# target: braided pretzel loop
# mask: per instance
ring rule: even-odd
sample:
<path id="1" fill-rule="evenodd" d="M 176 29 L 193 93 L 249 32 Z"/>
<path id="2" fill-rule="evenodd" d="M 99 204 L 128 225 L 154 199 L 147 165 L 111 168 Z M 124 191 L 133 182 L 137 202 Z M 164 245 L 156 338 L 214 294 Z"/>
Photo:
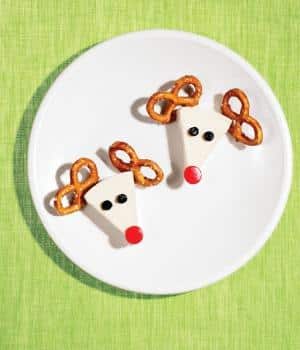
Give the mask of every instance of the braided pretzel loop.
<path id="1" fill-rule="evenodd" d="M 72 213 L 81 209 L 85 205 L 85 201 L 83 195 L 93 186 L 99 181 L 98 172 L 95 163 L 91 160 L 87 158 L 79 158 L 72 166 L 70 172 L 70 184 L 63 187 L 58 191 L 55 197 L 54 205 L 59 215 L 63 215 Z M 80 171 L 83 167 L 87 167 L 90 171 L 88 178 L 81 182 L 78 179 L 78 175 Z M 63 206 L 62 201 L 63 197 L 69 194 L 73 194 L 73 197 L 69 206 L 65 207 Z"/>
<path id="2" fill-rule="evenodd" d="M 229 118 L 232 119 L 232 123 L 228 131 L 235 139 L 235 140 L 247 145 L 253 146 L 261 144 L 263 140 L 263 132 L 260 123 L 253 117 L 249 115 L 249 111 L 250 107 L 248 99 L 245 93 L 241 89 L 235 88 L 226 92 L 223 98 L 221 108 L 223 114 Z M 234 112 L 230 106 L 229 101 L 232 97 L 236 97 L 241 103 L 241 108 L 239 113 Z M 248 137 L 242 130 L 242 124 L 244 123 L 250 125 L 254 132 L 254 137 L 252 138 Z"/>
<path id="3" fill-rule="evenodd" d="M 202 93 L 202 86 L 199 80 L 195 77 L 190 75 L 186 75 L 175 81 L 174 85 L 170 92 L 158 92 L 153 94 L 149 99 L 146 106 L 147 111 L 150 117 L 159 123 L 166 124 L 172 122 L 172 113 L 177 106 L 194 106 L 198 104 L 200 97 Z M 180 90 L 186 86 L 193 86 L 194 90 L 189 96 L 179 96 Z M 155 107 L 160 101 L 166 101 L 167 103 L 161 114 L 154 111 Z"/>
<path id="4" fill-rule="evenodd" d="M 112 163 L 119 171 L 123 172 L 128 171 L 132 171 L 133 173 L 135 183 L 146 187 L 156 185 L 162 181 L 164 176 L 163 172 L 159 165 L 153 161 L 148 159 L 139 159 L 136 152 L 131 146 L 124 142 L 118 141 L 110 145 L 109 152 L 109 156 Z M 149 178 L 143 175 L 141 168 L 143 167 L 147 167 L 153 170 L 155 174 L 155 178 Z M 117 151 L 123 151 L 129 156 L 130 162 L 125 162 L 116 155 Z"/>

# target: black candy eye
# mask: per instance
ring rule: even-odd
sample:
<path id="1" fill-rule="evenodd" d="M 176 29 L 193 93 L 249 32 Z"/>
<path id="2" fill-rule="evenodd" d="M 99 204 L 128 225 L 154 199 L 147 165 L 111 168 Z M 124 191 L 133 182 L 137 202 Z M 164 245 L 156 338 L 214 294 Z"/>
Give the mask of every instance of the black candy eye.
<path id="1" fill-rule="evenodd" d="M 213 140 L 215 136 L 213 132 L 211 131 L 206 131 L 203 135 L 203 139 L 206 141 L 211 141 Z"/>
<path id="2" fill-rule="evenodd" d="M 118 203 L 122 204 L 126 202 L 127 200 L 127 196 L 124 194 L 119 194 L 116 199 Z"/>
<path id="3" fill-rule="evenodd" d="M 199 133 L 199 129 L 196 127 L 192 127 L 188 129 L 188 132 L 190 136 L 197 136 Z"/>
<path id="4" fill-rule="evenodd" d="M 107 200 L 103 201 L 101 204 L 101 208 L 104 210 L 110 210 L 112 208 L 112 204 L 111 201 Z"/>

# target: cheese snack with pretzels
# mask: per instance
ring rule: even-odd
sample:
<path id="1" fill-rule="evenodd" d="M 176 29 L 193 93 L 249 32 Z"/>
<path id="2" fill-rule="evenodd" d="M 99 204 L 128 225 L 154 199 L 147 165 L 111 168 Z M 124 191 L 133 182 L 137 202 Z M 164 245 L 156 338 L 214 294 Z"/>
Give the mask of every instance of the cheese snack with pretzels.
<path id="1" fill-rule="evenodd" d="M 63 215 L 70 214 L 81 209 L 88 204 L 92 211 L 99 222 L 108 222 L 119 231 L 123 233 L 127 242 L 133 244 L 139 243 L 143 237 L 143 231 L 137 224 L 135 192 L 133 174 L 131 171 L 100 180 L 95 163 L 91 160 L 86 158 L 79 158 L 72 166 L 70 170 L 70 184 L 63 187 L 56 194 L 54 204 L 58 214 Z M 89 174 L 87 178 L 80 183 L 78 177 L 79 173 L 82 168 L 88 168 Z M 74 194 L 68 206 L 63 206 L 63 198 L 69 194 Z"/>
<path id="2" fill-rule="evenodd" d="M 212 108 L 203 107 L 199 105 L 199 101 L 202 94 L 202 84 L 195 76 L 187 75 L 176 80 L 170 91 L 162 91 L 154 93 L 149 99 L 147 103 L 146 108 L 150 118 L 162 124 L 172 124 L 173 133 L 178 135 L 174 146 L 183 150 L 184 157 L 183 162 L 177 164 L 177 159 L 172 159 L 172 163 L 176 164 L 176 168 L 182 168 L 183 177 L 189 184 L 197 184 L 202 178 L 202 173 L 200 169 L 217 144 L 227 131 L 235 140 L 251 146 L 262 144 L 263 136 L 262 129 L 258 121 L 249 115 L 249 102 L 245 93 L 239 89 L 233 89 L 229 91 L 224 95 L 221 107 L 223 115 Z M 231 97 L 237 97 L 241 103 L 241 108 L 240 113 L 234 112 L 231 108 L 229 101 Z M 242 124 L 247 124 L 254 130 L 254 137 L 247 136 L 242 130 Z M 181 96 L 179 93 L 187 87 L 189 88 L 188 96 Z M 161 102 L 165 102 L 160 112 L 155 111 L 155 107 Z"/>
<path id="3" fill-rule="evenodd" d="M 100 180 L 95 162 L 87 158 L 80 158 L 71 166 L 70 173 L 70 183 L 62 187 L 56 194 L 54 202 L 54 207 L 59 215 L 63 215 L 70 214 L 83 209 L 85 205 L 89 205 L 100 221 L 108 222 L 119 231 L 123 233 L 127 242 L 131 244 L 139 243 L 143 237 L 143 231 L 137 224 L 137 217 L 135 193 L 135 187 L 134 183 L 144 186 L 152 186 L 157 184 L 163 180 L 163 173 L 160 167 L 153 161 L 146 159 L 139 159 L 133 148 L 124 142 L 118 142 L 113 144 L 110 148 L 109 154 L 114 164 L 122 173 Z M 141 167 L 149 167 L 155 172 L 155 178 L 151 179 L 143 175 L 141 171 Z M 130 163 L 126 163 L 117 157 L 116 152 L 120 150 L 126 152 L 130 158 Z M 84 168 L 88 169 L 89 173 L 85 180 L 80 181 L 78 177 L 80 172 Z M 63 203 L 64 197 L 72 194 L 72 198 L 65 207 Z"/>

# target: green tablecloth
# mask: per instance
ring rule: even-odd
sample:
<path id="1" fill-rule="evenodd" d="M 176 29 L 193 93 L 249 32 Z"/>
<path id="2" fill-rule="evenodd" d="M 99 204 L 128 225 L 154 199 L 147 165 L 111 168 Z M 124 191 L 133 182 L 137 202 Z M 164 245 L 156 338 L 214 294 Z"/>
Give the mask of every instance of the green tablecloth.
<path id="1" fill-rule="evenodd" d="M 0 349 L 73 349 L 157 349 L 161 350 L 192 349 L 242 350 L 247 349 L 300 349 L 300 311 L 299 306 L 300 284 L 299 268 L 300 264 L 300 222 L 298 214 L 300 196 L 298 155 L 299 150 L 300 70 L 299 62 L 300 44 L 300 1 L 261 0 L 245 1 L 180 1 L 137 1 L 123 0 L 117 1 L 57 0 L 39 1 L 1 0 L 0 5 L 0 158 L 1 162 L 0 173 Z M 233 49 L 247 59 L 269 82 L 284 109 L 292 135 L 295 158 L 293 189 L 284 216 L 273 235 L 259 255 L 238 272 L 218 283 L 202 290 L 174 297 L 147 297 L 117 290 L 92 278 L 71 263 L 52 243 L 33 209 L 27 182 L 26 166 L 29 132 L 39 104 L 50 85 L 72 56 L 85 48 L 121 33 L 151 28 L 174 28 L 206 35 Z"/>

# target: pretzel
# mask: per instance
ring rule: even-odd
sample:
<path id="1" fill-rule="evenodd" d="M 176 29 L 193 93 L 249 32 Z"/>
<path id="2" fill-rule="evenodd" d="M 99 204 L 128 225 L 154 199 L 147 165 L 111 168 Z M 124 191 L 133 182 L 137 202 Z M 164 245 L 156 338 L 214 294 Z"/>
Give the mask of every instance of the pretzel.
<path id="1" fill-rule="evenodd" d="M 195 77 L 190 75 L 186 75 L 175 81 L 174 85 L 170 92 L 158 92 L 153 94 L 149 99 L 146 106 L 147 111 L 150 117 L 160 123 L 165 124 L 172 122 L 172 113 L 177 106 L 194 106 L 198 104 L 200 97 L 202 93 L 202 86 L 199 80 Z M 179 96 L 179 93 L 182 88 L 187 85 L 191 85 L 194 87 L 194 91 L 191 95 L 187 97 Z M 155 105 L 160 101 L 167 101 L 167 105 L 163 110 L 161 114 L 154 111 Z"/>
<path id="2" fill-rule="evenodd" d="M 250 107 L 248 99 L 245 93 L 241 89 L 235 88 L 226 92 L 223 98 L 221 108 L 223 114 L 233 120 L 233 121 L 228 131 L 235 139 L 235 140 L 243 143 L 247 145 L 253 146 L 261 144 L 263 140 L 263 132 L 260 124 L 256 119 L 249 115 L 249 111 Z M 241 104 L 241 108 L 239 113 L 234 112 L 230 106 L 229 101 L 231 97 L 237 97 Z M 251 126 L 254 132 L 254 138 L 248 137 L 242 130 L 242 124 L 245 123 Z"/>
<path id="3" fill-rule="evenodd" d="M 139 159 L 136 152 L 131 146 L 124 142 L 118 141 L 112 144 L 109 149 L 109 156 L 112 163 L 118 170 L 122 172 L 129 171 L 133 171 L 134 179 L 135 183 L 146 187 L 156 185 L 162 181 L 164 176 L 163 172 L 159 165 L 153 161 L 146 159 Z M 149 178 L 143 175 L 141 171 L 141 167 L 149 167 L 155 172 L 156 176 L 155 178 Z M 119 151 L 123 151 L 128 155 L 130 159 L 129 163 L 124 162 L 124 161 L 117 157 L 116 152 Z"/>
<path id="4" fill-rule="evenodd" d="M 63 187 L 56 193 L 54 205 L 59 215 L 63 215 L 72 213 L 81 209 L 85 205 L 85 201 L 83 195 L 93 186 L 99 181 L 98 172 L 95 163 L 91 160 L 87 158 L 79 158 L 72 166 L 70 172 L 70 184 Z M 88 178 L 81 183 L 78 179 L 78 174 L 81 168 L 88 167 L 90 173 Z M 70 193 L 74 193 L 74 197 L 71 202 L 71 203 L 68 207 L 64 207 L 62 203 L 63 197 Z"/>

